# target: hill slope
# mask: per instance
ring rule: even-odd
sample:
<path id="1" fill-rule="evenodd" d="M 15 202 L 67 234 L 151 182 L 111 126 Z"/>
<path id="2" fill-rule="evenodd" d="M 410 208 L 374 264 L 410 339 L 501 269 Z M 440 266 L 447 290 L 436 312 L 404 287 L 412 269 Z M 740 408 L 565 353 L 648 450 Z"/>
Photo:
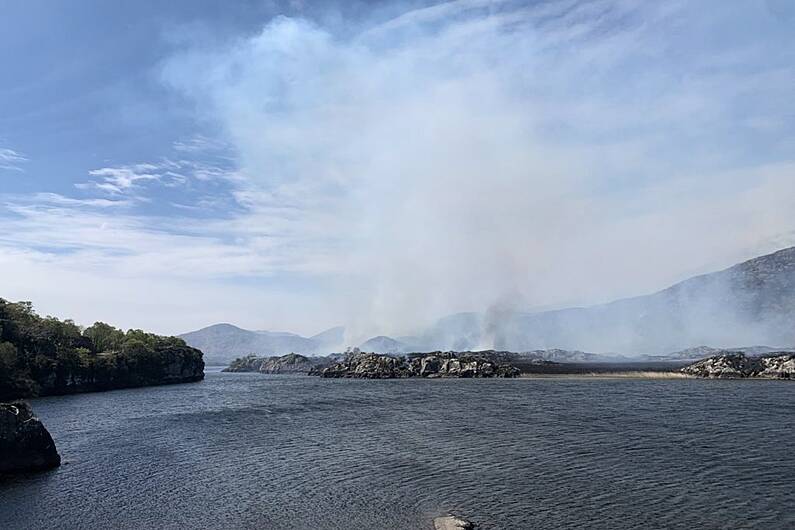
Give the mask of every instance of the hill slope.
<path id="1" fill-rule="evenodd" d="M 252 354 L 261 356 L 280 355 L 291 353 L 313 354 L 318 353 L 328 353 L 343 342 L 344 328 L 333 328 L 309 338 L 286 332 L 253 331 L 240 328 L 230 324 L 216 324 L 178 336 L 188 344 L 203 351 L 208 364 L 225 365 L 237 358 Z"/>
<path id="2" fill-rule="evenodd" d="M 596 306 L 535 313 L 515 313 L 490 326 L 483 324 L 483 317 L 466 313 L 452 320 L 453 326 L 438 325 L 416 339 L 427 349 L 445 349 L 453 346 L 438 339 L 452 336 L 457 337 L 456 347 L 477 347 L 485 343 L 497 349 L 519 351 L 543 348 L 612 352 L 634 355 L 641 353 L 666 353 L 704 344 L 721 348 L 749 344 L 762 344 L 787 348 L 795 343 L 795 247 L 747 261 L 722 271 L 692 278 L 655 293 Z M 470 332 L 465 336 L 449 331 L 453 328 L 460 328 L 462 319 L 470 324 Z M 484 332 L 487 327 L 491 336 Z"/>

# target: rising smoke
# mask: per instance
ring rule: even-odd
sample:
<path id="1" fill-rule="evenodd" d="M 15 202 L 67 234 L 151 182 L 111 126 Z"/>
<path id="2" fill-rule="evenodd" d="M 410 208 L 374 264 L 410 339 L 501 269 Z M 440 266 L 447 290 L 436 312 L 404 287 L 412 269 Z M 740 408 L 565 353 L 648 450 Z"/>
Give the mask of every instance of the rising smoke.
<path id="1" fill-rule="evenodd" d="M 164 78 L 219 124 L 238 154 L 244 181 L 237 195 L 249 210 L 244 222 L 269 227 L 300 256 L 293 266 L 326 282 L 330 322 L 346 321 L 351 344 L 369 335 L 415 333 L 446 313 L 487 310 L 480 322 L 479 347 L 510 347 L 511 326 L 529 302 L 554 306 L 591 303 L 654 290 L 692 274 L 726 265 L 770 247 L 770 239 L 790 229 L 795 182 L 792 164 L 748 165 L 739 171 L 724 171 L 736 153 L 728 154 L 736 105 L 761 119 L 776 114 L 760 98 L 792 108 L 785 90 L 759 76 L 739 76 L 720 45 L 693 54 L 689 47 L 721 13 L 692 8 L 689 3 L 541 2 L 529 6 L 502 2 L 460 1 L 407 12 L 389 21 L 328 26 L 315 17 L 276 18 L 254 36 L 209 52 L 206 46 L 185 49 L 165 65 Z M 732 51 L 763 54 L 740 37 Z M 500 298 L 504 292 L 516 293 L 508 303 Z"/>

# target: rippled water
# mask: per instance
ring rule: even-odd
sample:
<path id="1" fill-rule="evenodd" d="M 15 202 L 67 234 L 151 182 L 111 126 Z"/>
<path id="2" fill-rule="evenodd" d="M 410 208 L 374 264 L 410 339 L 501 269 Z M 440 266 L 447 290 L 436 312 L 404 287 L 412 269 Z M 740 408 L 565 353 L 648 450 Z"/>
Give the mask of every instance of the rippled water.
<path id="1" fill-rule="evenodd" d="M 67 465 L 48 473 L 0 482 L 0 528 L 128 528 L 429 529 L 435 515 L 452 512 L 472 518 L 484 528 L 518 529 L 575 528 L 795 528 L 795 459 L 791 458 L 795 436 L 795 383 L 670 380 L 420 380 L 380 381 L 328 380 L 306 377 L 210 373 L 202 383 L 33 400 L 34 407 L 53 435 Z"/>

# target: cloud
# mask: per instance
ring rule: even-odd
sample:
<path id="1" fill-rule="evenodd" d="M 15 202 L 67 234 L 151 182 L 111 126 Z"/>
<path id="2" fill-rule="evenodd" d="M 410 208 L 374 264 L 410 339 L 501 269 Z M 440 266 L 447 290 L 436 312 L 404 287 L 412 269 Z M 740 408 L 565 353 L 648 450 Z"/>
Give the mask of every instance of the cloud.
<path id="1" fill-rule="evenodd" d="M 0 148 L 0 170 L 22 171 L 22 165 L 29 160 L 26 156 L 15 150 L 8 148 Z"/>
<path id="2" fill-rule="evenodd" d="M 83 189 L 90 187 L 112 194 L 120 194 L 132 189 L 139 187 L 144 181 L 161 181 L 163 175 L 154 172 L 159 167 L 152 164 L 139 164 L 131 166 L 114 168 L 110 167 L 102 168 L 90 171 L 89 175 L 102 178 L 101 180 L 78 184 L 77 187 Z"/>
<path id="3" fill-rule="evenodd" d="M 194 135 L 192 137 L 174 142 L 173 147 L 177 152 L 191 153 L 224 152 L 228 150 L 229 146 L 216 138 L 211 138 L 204 135 Z"/>
<path id="4" fill-rule="evenodd" d="M 152 200 L 143 191 L 153 186 L 169 188 L 188 187 L 198 182 L 222 182 L 233 183 L 239 181 L 240 177 L 229 159 L 224 157 L 214 161 L 204 156 L 199 159 L 173 159 L 165 158 L 157 162 L 140 163 L 115 167 L 105 167 L 89 171 L 89 176 L 98 178 L 84 182 L 74 185 L 81 190 L 96 190 L 110 196 L 125 196 L 141 201 Z M 204 144 L 209 145 L 209 139 L 201 142 L 177 145 L 174 150 L 180 154 L 186 152 L 196 155 L 204 155 L 207 151 L 200 148 Z M 217 146 L 206 149 L 216 150 Z"/>

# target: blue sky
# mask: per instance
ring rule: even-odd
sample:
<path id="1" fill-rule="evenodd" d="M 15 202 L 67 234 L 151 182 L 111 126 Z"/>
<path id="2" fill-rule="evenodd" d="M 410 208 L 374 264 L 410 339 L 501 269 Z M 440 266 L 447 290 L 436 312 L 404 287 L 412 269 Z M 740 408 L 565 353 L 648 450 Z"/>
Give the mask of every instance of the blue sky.
<path id="1" fill-rule="evenodd" d="M 409 332 L 447 313 L 483 309 L 506 299 L 523 308 L 586 304 L 652 291 L 694 274 L 795 243 L 795 102 L 795 8 L 788 0 L 686 1 L 647 2 L 623 0 L 511 2 L 464 0 L 449 3 L 175 2 L 3 2 L 0 33 L 0 297 L 32 300 L 42 312 L 174 334 L 223 320 L 256 329 L 287 329 L 308 333 L 344 323 L 353 340 L 372 334 Z"/>

